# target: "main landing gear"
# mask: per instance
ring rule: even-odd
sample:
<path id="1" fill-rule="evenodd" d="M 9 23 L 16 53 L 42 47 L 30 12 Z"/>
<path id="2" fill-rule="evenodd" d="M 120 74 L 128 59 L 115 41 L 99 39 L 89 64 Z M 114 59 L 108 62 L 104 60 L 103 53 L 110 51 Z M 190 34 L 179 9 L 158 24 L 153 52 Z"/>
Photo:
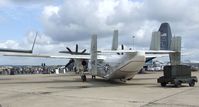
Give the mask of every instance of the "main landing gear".
<path id="1" fill-rule="evenodd" d="M 87 79 L 86 75 L 82 75 L 81 78 L 83 82 L 87 81 Z M 96 76 L 94 75 L 92 75 L 92 79 L 96 79 Z"/>
<path id="2" fill-rule="evenodd" d="M 120 81 L 125 83 L 126 81 L 126 79 L 120 79 Z"/>
<path id="3" fill-rule="evenodd" d="M 81 78 L 84 83 L 87 79 L 86 76 L 87 75 L 82 75 Z"/>
<path id="4" fill-rule="evenodd" d="M 92 79 L 96 79 L 96 76 L 94 75 L 92 75 Z"/>

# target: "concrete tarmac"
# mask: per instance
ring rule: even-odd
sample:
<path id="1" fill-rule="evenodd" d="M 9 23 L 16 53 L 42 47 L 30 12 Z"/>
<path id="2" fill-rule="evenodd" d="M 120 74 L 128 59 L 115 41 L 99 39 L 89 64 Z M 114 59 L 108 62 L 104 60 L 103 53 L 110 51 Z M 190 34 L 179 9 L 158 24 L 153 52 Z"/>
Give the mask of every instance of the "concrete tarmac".
<path id="1" fill-rule="evenodd" d="M 195 87 L 189 87 L 188 84 L 182 84 L 182 88 L 176 88 L 170 85 L 170 86 L 163 88 L 156 82 L 158 77 L 162 76 L 164 74 L 161 72 L 156 73 L 144 74 L 137 74 L 134 79 L 125 83 L 105 81 L 105 80 L 101 78 L 97 78 L 96 80 L 89 79 L 92 76 L 87 76 L 88 78 L 88 82 L 82 82 L 79 76 L 70 73 L 59 75 L 52 74 L 36 75 L 26 75 L 4 76 L 0 76 L 0 107 L 199 107 L 199 86 L 197 82 Z M 193 75 L 199 77 L 199 72 L 194 72 Z"/>

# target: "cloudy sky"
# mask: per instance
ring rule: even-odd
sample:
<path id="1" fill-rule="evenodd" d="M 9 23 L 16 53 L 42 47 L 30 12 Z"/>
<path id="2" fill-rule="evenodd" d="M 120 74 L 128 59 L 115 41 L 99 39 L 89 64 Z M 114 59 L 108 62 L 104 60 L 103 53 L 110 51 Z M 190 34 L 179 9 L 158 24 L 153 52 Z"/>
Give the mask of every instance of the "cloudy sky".
<path id="1" fill-rule="evenodd" d="M 112 34 L 114 29 L 119 29 L 119 43 L 127 45 L 128 47 L 132 47 L 133 43 L 132 36 L 135 36 L 135 49 L 148 49 L 152 31 L 157 31 L 161 23 L 168 22 L 171 27 L 173 36 L 182 36 L 182 48 L 183 52 L 189 52 L 189 55 L 183 56 L 183 61 L 192 60 L 194 61 L 199 60 L 199 48 L 198 50 L 199 42 L 199 0 L 0 0 L 0 48 L 30 49 L 36 32 L 39 32 L 37 43 L 34 50 L 34 53 L 39 54 L 56 54 L 60 50 L 65 50 L 66 45 L 67 46 L 74 50 L 76 42 L 81 49 L 88 48 L 90 47 L 90 36 L 94 33 L 98 35 L 99 48 L 110 48 L 111 46 Z M 66 60 L 62 60 L 25 58 L 0 57 L 0 65 L 5 64 L 38 64 L 45 62 L 48 64 L 63 64 L 67 62 Z"/>

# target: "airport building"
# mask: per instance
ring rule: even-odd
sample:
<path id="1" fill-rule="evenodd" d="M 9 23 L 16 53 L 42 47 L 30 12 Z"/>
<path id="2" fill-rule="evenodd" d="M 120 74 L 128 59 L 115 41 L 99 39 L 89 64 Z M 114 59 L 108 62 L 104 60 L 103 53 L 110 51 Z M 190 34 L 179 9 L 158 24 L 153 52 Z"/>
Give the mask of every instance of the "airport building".
<path id="1" fill-rule="evenodd" d="M 162 50 L 170 50 L 171 41 L 172 35 L 170 25 L 167 23 L 162 23 L 159 29 L 159 31 L 161 34 L 161 38 L 160 43 L 161 41 L 160 48 Z"/>

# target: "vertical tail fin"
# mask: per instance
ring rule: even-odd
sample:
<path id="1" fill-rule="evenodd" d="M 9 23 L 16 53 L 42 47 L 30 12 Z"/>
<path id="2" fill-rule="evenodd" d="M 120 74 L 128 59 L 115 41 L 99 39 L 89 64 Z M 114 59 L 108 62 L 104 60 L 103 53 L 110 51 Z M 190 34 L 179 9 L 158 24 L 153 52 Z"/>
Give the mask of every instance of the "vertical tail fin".
<path id="1" fill-rule="evenodd" d="M 95 33 L 92 37 L 91 42 L 91 53 L 90 51 L 91 55 L 91 75 L 95 75 L 93 76 L 97 75 L 97 36 Z"/>
<path id="2" fill-rule="evenodd" d="M 112 44 L 112 48 L 110 49 L 114 50 L 117 50 L 118 46 L 118 30 L 114 30 Z"/>
<path id="3" fill-rule="evenodd" d="M 152 36 L 150 47 L 150 50 L 160 50 L 160 32 L 154 32 L 153 31 Z"/>
<path id="4" fill-rule="evenodd" d="M 32 54 L 33 52 L 33 51 L 36 41 L 38 33 L 37 31 L 36 34 L 32 47 L 31 52 Z"/>
<path id="5" fill-rule="evenodd" d="M 170 48 L 171 46 L 171 50 L 176 51 L 175 53 L 170 53 L 169 55 L 171 63 L 171 65 L 177 65 L 181 64 L 181 37 L 172 37 L 171 44 Z"/>
<path id="6" fill-rule="evenodd" d="M 175 36 L 177 37 L 172 37 L 171 46 L 170 45 L 171 49 L 172 50 L 177 52 L 181 52 L 181 37 L 179 36 Z"/>

